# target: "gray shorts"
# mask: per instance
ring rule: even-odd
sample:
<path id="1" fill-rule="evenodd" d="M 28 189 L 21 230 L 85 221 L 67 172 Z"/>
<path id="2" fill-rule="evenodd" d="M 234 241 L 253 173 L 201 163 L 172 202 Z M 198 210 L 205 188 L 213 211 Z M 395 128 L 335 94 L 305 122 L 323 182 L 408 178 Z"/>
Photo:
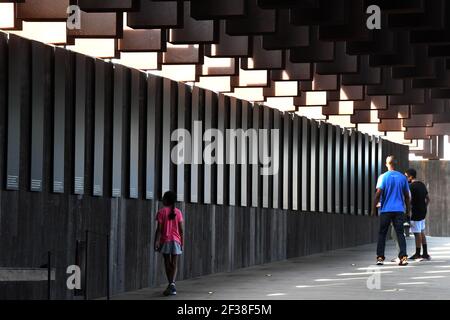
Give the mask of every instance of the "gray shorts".
<path id="1" fill-rule="evenodd" d="M 161 247 L 160 252 L 163 254 L 180 255 L 182 254 L 182 250 L 181 246 L 178 242 L 174 241 L 169 241 L 171 242 L 165 242 Z"/>

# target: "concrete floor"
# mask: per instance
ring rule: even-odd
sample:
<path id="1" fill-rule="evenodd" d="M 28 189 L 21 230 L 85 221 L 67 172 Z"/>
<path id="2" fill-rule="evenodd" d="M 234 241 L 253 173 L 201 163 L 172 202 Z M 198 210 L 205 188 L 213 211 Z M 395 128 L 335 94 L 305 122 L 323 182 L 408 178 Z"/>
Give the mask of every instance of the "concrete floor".
<path id="1" fill-rule="evenodd" d="M 199 299 L 203 300 L 218 299 L 228 300 L 253 299 L 380 299 L 450 299 L 450 238 L 435 238 L 429 237 L 429 252 L 432 257 L 432 261 L 412 261 L 407 267 L 400 267 L 396 263 L 386 262 L 384 266 L 376 267 L 374 263 L 376 244 L 372 244 L 329 252 L 268 264 L 247 268 L 231 273 L 223 273 L 177 282 L 178 296 L 165 297 L 161 294 L 165 287 L 149 288 L 116 296 L 112 299 Z M 394 241 L 387 241 L 386 252 L 387 261 L 397 256 Z M 411 237 L 407 239 L 408 247 L 408 253 L 413 253 L 415 249 L 414 239 Z"/>

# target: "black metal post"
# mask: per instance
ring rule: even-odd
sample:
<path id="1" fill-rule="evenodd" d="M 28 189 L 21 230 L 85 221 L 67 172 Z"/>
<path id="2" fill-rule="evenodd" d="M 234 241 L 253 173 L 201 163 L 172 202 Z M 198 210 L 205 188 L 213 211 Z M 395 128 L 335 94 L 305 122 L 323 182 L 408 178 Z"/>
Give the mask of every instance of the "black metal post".
<path id="1" fill-rule="evenodd" d="M 89 232 L 90 231 L 86 230 L 85 235 L 85 247 L 86 245 L 85 252 L 85 266 L 84 271 L 85 275 L 84 280 L 84 300 L 88 300 L 88 247 L 89 247 L 88 243 L 89 237 Z"/>
<path id="2" fill-rule="evenodd" d="M 51 300 L 51 253 L 52 252 L 48 251 L 47 272 L 47 296 L 48 300 Z"/>
<path id="3" fill-rule="evenodd" d="M 75 260 L 74 258 L 75 265 L 81 268 L 80 262 L 80 258 L 79 253 L 80 255 L 80 240 L 77 239 L 75 243 Z M 77 296 L 81 295 L 82 292 L 81 289 L 77 289 L 73 290 L 73 296 Z M 81 283 L 81 280 L 80 281 Z"/>
<path id="4" fill-rule="evenodd" d="M 107 280 L 106 287 L 107 292 L 106 293 L 107 300 L 110 300 L 110 242 L 109 244 L 110 238 L 108 233 L 106 236 L 106 258 L 107 262 L 106 275 Z"/>

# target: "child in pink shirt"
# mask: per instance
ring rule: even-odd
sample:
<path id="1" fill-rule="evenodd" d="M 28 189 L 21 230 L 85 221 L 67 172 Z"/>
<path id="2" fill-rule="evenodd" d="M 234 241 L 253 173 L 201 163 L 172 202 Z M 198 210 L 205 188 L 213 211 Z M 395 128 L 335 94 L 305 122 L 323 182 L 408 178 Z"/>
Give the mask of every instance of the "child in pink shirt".
<path id="1" fill-rule="evenodd" d="M 168 191 L 163 196 L 162 202 L 164 207 L 159 210 L 156 216 L 157 226 L 154 246 L 155 250 L 161 252 L 164 258 L 166 274 L 169 284 L 164 293 L 164 295 L 176 295 L 175 278 L 177 270 L 177 256 L 182 254 L 183 242 L 183 215 L 179 209 L 175 208 L 176 195 L 173 191 Z"/>

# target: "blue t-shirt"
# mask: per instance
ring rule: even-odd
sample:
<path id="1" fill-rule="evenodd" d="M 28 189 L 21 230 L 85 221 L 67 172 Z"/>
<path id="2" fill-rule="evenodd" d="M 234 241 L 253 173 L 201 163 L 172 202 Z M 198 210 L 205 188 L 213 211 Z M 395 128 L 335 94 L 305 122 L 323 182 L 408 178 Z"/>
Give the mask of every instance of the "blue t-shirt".
<path id="1" fill-rule="evenodd" d="M 387 171 L 379 177 L 377 183 L 376 188 L 382 190 L 381 200 L 380 198 L 381 206 L 379 212 L 381 213 L 394 212 L 403 213 L 405 212 L 404 195 L 405 192 L 409 192 L 409 188 L 408 183 L 406 176 L 401 173 L 397 171 Z"/>

